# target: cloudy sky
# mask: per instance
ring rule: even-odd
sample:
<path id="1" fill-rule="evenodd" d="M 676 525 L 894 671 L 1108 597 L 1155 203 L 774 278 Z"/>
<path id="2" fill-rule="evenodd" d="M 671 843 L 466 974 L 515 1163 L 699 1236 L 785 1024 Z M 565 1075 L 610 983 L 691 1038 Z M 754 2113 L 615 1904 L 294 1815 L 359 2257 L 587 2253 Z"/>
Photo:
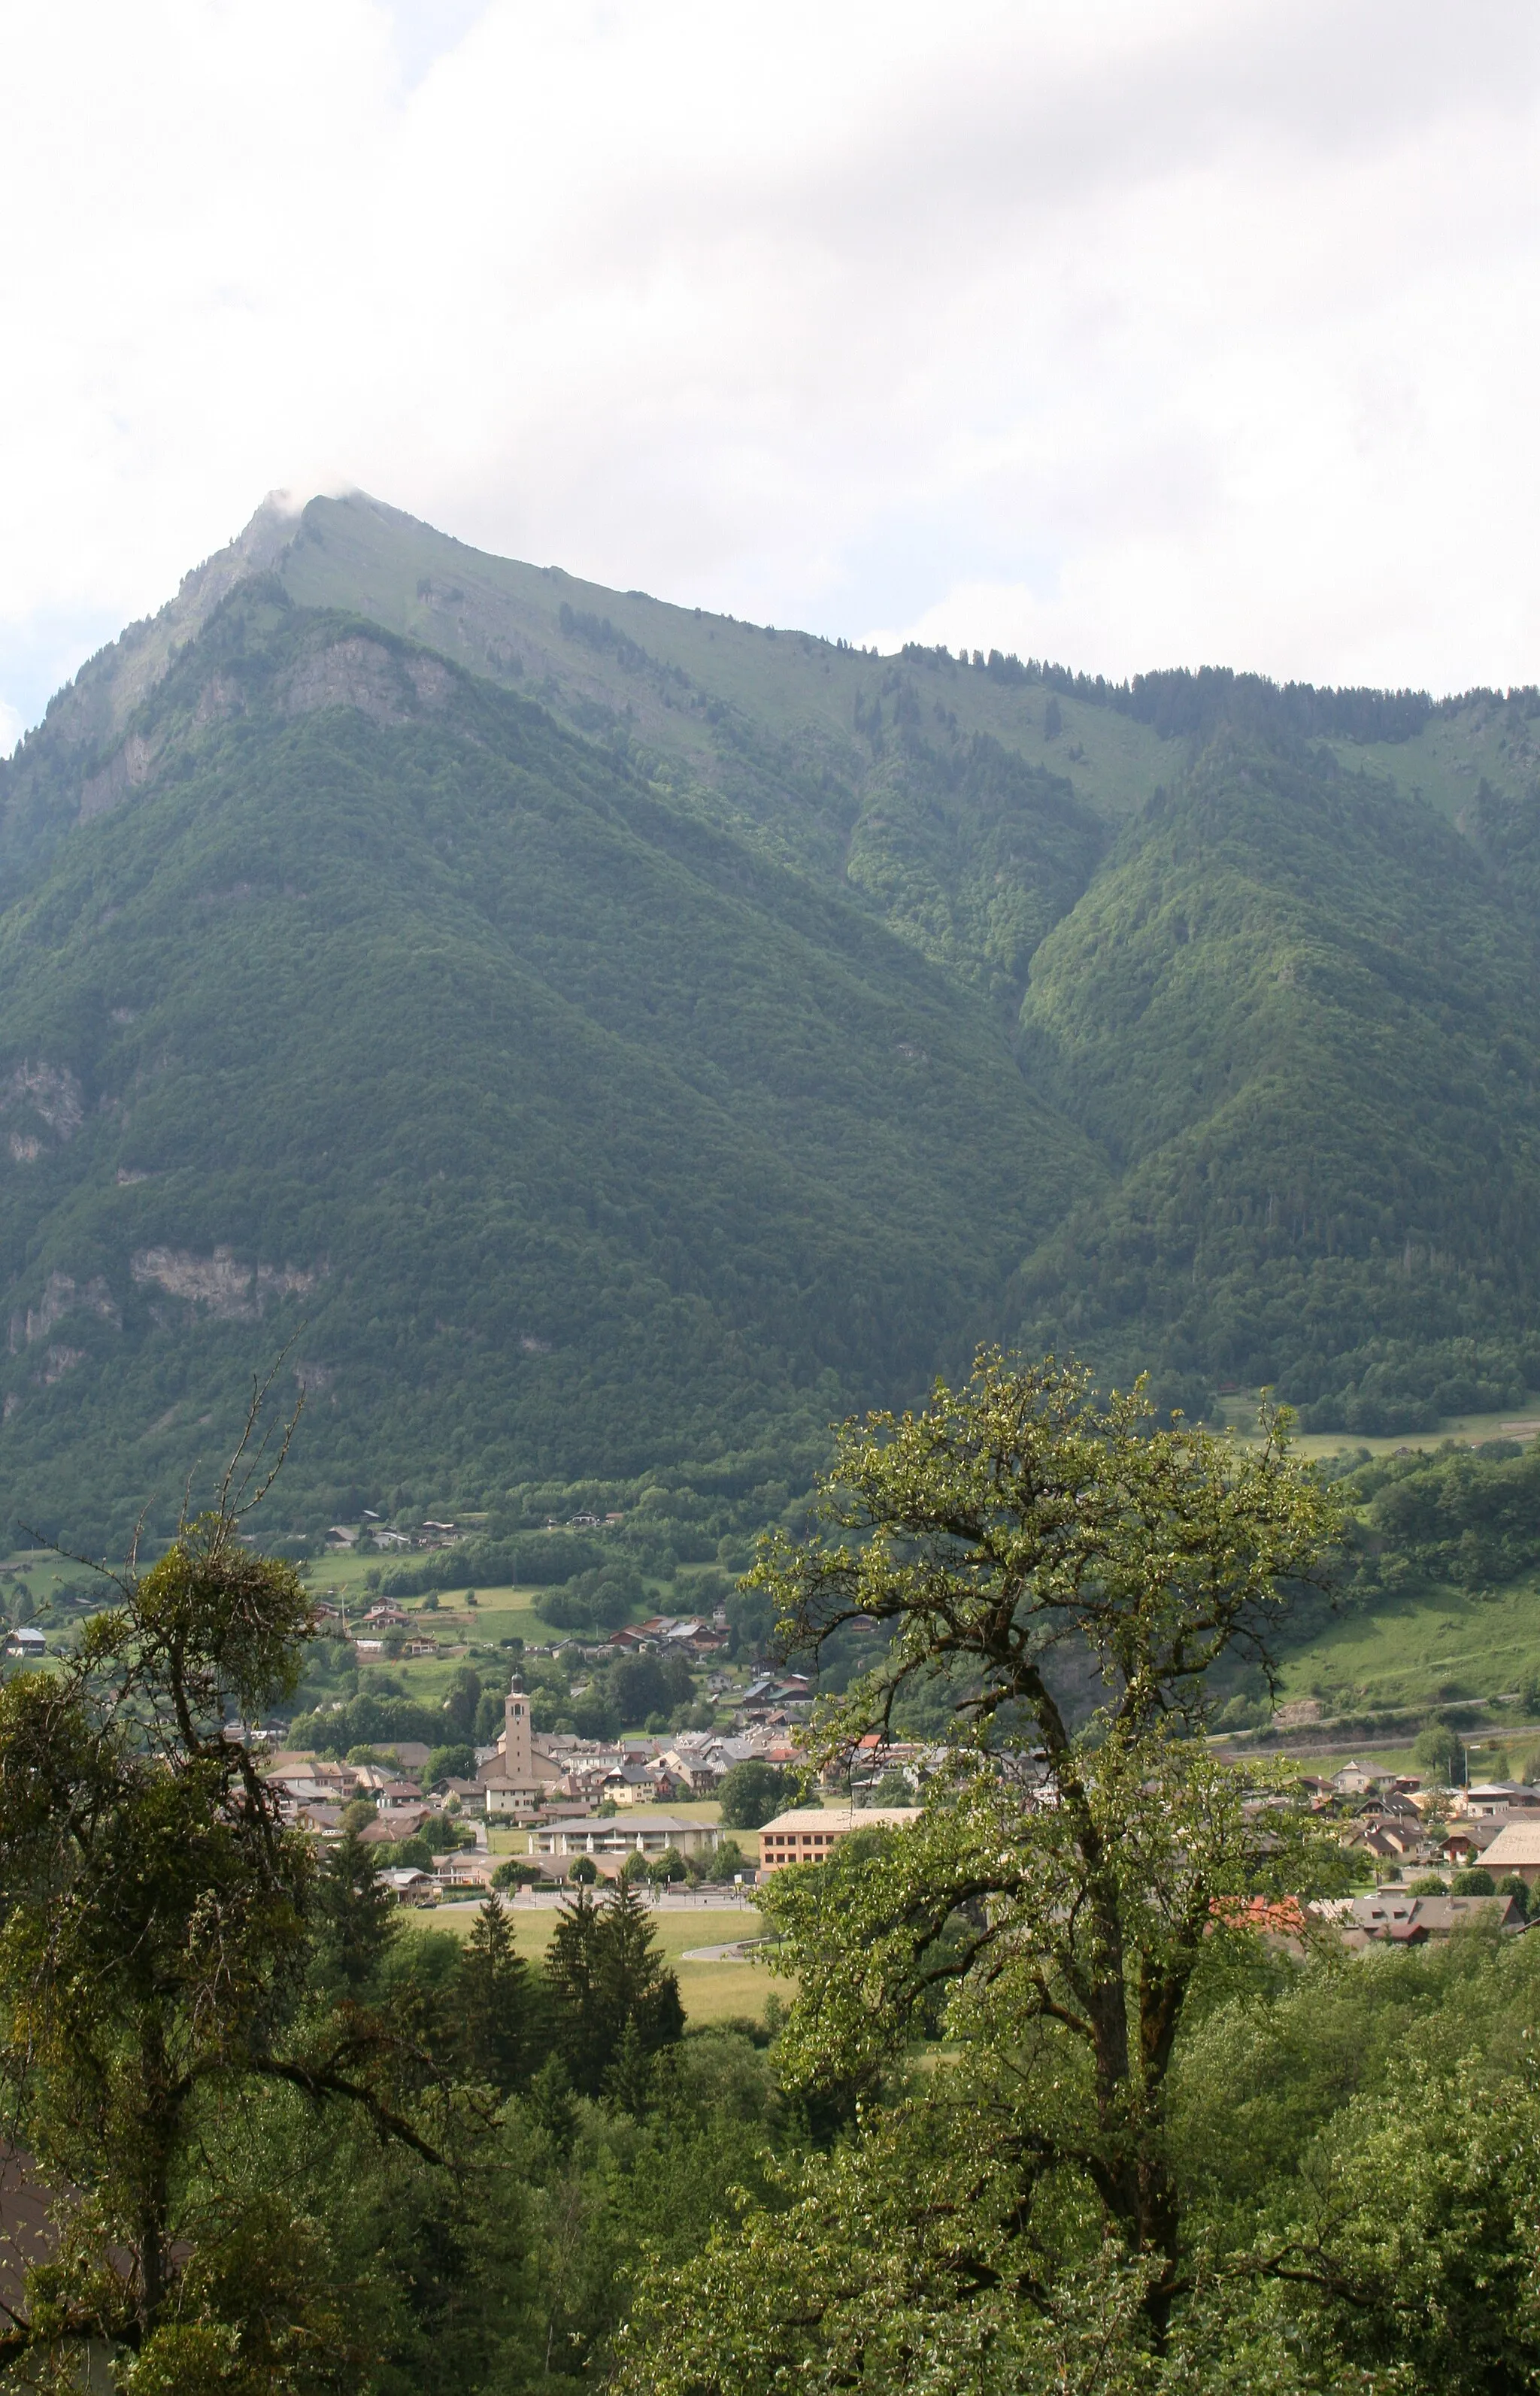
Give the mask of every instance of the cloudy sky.
<path id="1" fill-rule="evenodd" d="M 1540 16 L 1531 6 L 1387 0 L 1021 0 L 946 7 L 909 0 L 0 0 L 0 745 L 8 745 L 77 662 L 237 529 L 266 490 L 364 487 L 479 545 L 749 617 L 890 645 L 908 635 L 1015 649 L 1109 672 L 1215 659 L 1321 681 L 1462 686 L 1539 680 Z"/>

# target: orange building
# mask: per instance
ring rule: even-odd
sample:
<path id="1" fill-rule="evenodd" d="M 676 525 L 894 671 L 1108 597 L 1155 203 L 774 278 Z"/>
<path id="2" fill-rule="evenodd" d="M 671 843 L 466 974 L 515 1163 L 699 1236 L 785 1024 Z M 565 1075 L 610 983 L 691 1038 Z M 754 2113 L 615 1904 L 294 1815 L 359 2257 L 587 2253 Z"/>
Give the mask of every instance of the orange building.
<path id="1" fill-rule="evenodd" d="M 873 1807 L 858 1811 L 843 1806 L 836 1808 L 794 1810 L 783 1813 L 763 1827 L 759 1833 L 761 1872 L 773 1870 L 791 1863 L 823 1861 L 840 1839 L 854 1830 L 909 1824 L 920 1818 L 921 1807 Z"/>

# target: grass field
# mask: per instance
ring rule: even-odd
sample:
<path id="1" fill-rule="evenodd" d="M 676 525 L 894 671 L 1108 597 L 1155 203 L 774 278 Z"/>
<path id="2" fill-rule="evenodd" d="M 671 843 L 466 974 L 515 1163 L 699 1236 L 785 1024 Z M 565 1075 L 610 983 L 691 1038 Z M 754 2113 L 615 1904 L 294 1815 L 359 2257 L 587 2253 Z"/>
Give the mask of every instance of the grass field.
<path id="1" fill-rule="evenodd" d="M 1375 1707 L 1512 1695 L 1530 1671 L 1540 1670 L 1540 1590 L 1524 1581 L 1491 1595 L 1444 1591 L 1408 1597 L 1343 1619 L 1282 1664 L 1282 1684 L 1285 1699 L 1318 1695 L 1328 1700 Z"/>
<path id="2" fill-rule="evenodd" d="M 1459 1444 L 1478 1445 L 1490 1440 L 1513 1436 L 1527 1442 L 1540 1428 L 1540 1397 L 1532 1397 L 1520 1406 L 1499 1413 L 1444 1418 L 1435 1431 L 1379 1436 L 1341 1433 L 1296 1433 L 1294 1444 L 1297 1453 L 1306 1458 L 1387 1454 L 1409 1450 L 1430 1451 L 1452 1440 Z M 1220 1406 L 1225 1422 L 1244 1440 L 1258 1436 L 1256 1391 L 1223 1397 Z"/>
<path id="3" fill-rule="evenodd" d="M 653 1917 L 657 1944 L 676 1971 L 687 2020 L 697 2026 L 737 2017 L 760 2017 L 772 1992 L 789 2000 L 795 1984 L 770 1974 L 765 1965 L 752 1962 L 685 1962 L 684 1950 L 753 1937 L 763 1930 L 762 1917 L 752 1908 L 726 1905 L 684 1911 L 659 1910 Z M 519 1952 L 533 1962 L 543 1955 L 558 1917 L 554 1907 L 513 1906 L 510 1911 Z M 463 1939 L 476 1916 L 474 1904 L 408 1912 L 405 1919 L 413 1932 L 445 1931 Z"/>

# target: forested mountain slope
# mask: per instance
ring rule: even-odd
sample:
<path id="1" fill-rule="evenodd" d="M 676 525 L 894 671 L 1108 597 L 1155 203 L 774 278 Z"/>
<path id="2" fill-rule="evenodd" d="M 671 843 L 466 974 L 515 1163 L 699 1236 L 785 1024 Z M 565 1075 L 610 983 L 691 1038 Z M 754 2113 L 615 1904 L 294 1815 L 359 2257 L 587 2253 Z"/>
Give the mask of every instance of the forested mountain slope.
<path id="1" fill-rule="evenodd" d="M 190 1447 L 219 1448 L 246 1373 L 289 1338 L 313 1400 L 288 1500 L 323 1514 L 344 1503 L 497 1497 L 517 1471 L 557 1478 L 726 1458 L 751 1482 L 806 1471 L 832 1413 L 922 1380 L 991 1315 L 1017 1258 L 1100 1170 L 1089 1143 L 1032 1098 L 994 1021 L 958 984 L 869 916 L 669 803 L 621 759 L 557 727 L 546 712 L 353 618 L 296 607 L 270 579 L 228 597 L 131 721 L 153 771 L 126 803 L 77 827 L 0 923 L 0 1245 L 10 1332 L 3 1445 L 7 1501 L 22 1515 L 77 1521 L 158 1482 L 174 1499 Z"/>
<path id="2" fill-rule="evenodd" d="M 1201 1375 L 1276 1383 L 1324 1426 L 1378 1431 L 1424 1425 L 1440 1413 L 1515 1404 L 1540 1376 L 1535 1324 L 1540 1220 L 1540 1029 L 1534 908 L 1430 806 L 1362 772 L 1348 776 L 1327 751 L 1223 731 L 1128 826 L 1095 885 L 1038 949 L 1021 1021 L 1027 1073 L 1095 1138 L 1120 1178 L 1107 1195 L 1083 1202 L 1022 1275 L 1028 1344 L 1067 1329 L 1112 1367 L 1155 1353 Z"/>
<path id="3" fill-rule="evenodd" d="M 1162 1393 L 1201 1409 L 1217 1383 L 1273 1380 L 1323 1428 L 1397 1430 L 1540 1387 L 1534 1275 L 1540 699 L 1294 690 L 1223 672 L 1152 674 L 1122 688 L 1011 658 L 871 655 L 490 558 L 358 495 L 259 516 L 161 612 L 89 662 L 0 776 L 0 1287 L 8 1324 L 0 1486 L 7 1516 L 101 1525 L 223 1442 L 245 1375 L 291 1337 L 313 1400 L 288 1487 L 306 1520 L 364 1503 L 496 1505 L 511 1484 L 699 1471 L 773 1496 L 806 1473 L 832 1414 L 914 1391 L 983 1334 L 1082 1351 L 1109 1376 L 1153 1365 Z"/>

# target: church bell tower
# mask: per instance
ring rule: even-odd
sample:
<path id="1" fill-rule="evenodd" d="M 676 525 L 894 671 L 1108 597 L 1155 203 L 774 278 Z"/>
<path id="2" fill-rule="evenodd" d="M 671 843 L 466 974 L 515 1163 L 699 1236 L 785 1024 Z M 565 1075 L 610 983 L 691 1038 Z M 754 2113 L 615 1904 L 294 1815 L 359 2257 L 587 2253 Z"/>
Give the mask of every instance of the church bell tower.
<path id="1" fill-rule="evenodd" d="M 505 1705 L 505 1734 L 502 1775 L 506 1780 L 522 1785 L 531 1784 L 536 1777 L 533 1759 L 530 1700 L 524 1689 L 520 1675 L 515 1671 Z"/>

